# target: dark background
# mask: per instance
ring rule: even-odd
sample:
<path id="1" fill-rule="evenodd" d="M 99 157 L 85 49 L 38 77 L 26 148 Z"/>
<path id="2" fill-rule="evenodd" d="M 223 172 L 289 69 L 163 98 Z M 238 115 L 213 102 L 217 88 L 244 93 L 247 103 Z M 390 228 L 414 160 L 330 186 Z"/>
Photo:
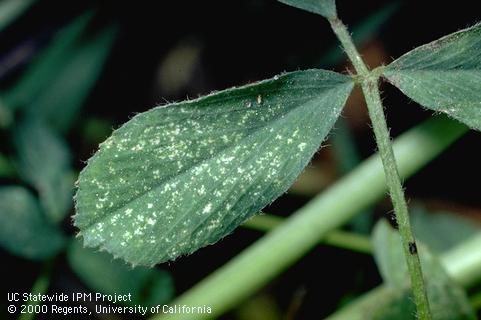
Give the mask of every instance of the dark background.
<path id="1" fill-rule="evenodd" d="M 84 137 L 83 124 L 88 117 L 103 119 L 112 128 L 118 127 L 134 114 L 166 102 L 196 97 L 210 92 L 271 77 L 281 72 L 317 67 L 346 72 L 349 67 L 344 61 L 331 66 L 318 63 L 325 52 L 337 44 L 328 24 L 322 17 L 292 8 L 272 0 L 247 0 L 242 1 L 41 1 L 0 35 L 0 57 L 22 43 L 32 43 L 32 55 L 46 44 L 55 30 L 88 7 L 100 6 L 100 14 L 95 18 L 99 28 L 112 20 L 118 22 L 120 29 L 115 45 L 102 74 L 73 130 L 68 133 L 68 140 L 74 152 L 75 166 L 79 170 L 94 151 L 98 142 Z M 269 297 L 283 313 L 300 301 L 296 315 L 297 319 L 317 319 L 334 311 L 346 294 L 360 293 L 381 283 L 372 257 L 326 246 L 319 246 L 265 288 L 259 295 Z M 395 13 L 361 48 L 361 52 L 372 67 L 385 63 L 418 46 L 473 24 L 481 19 L 476 1 L 437 2 L 425 1 L 400 1 Z M 481 219 L 481 199 L 478 189 L 481 134 L 470 132 L 418 174 L 406 182 L 407 195 L 413 201 L 423 201 L 433 208 L 449 209 L 474 219 Z M 213 271 L 261 236 L 259 232 L 240 229 L 216 245 L 203 249 L 192 255 L 162 266 L 174 273 L 177 292 L 182 292 Z M 387 83 L 382 86 L 388 121 L 394 137 L 431 115 Z M 375 149 L 365 109 L 359 95 L 354 93 L 344 113 L 362 157 L 370 155 Z M 29 289 L 39 270 L 39 265 L 0 251 L 1 262 L 7 266 L 2 286 Z M 387 1 L 341 1 L 337 2 L 339 16 L 349 26 L 356 25 L 369 15 L 391 2 Z M 60 260 L 50 291 L 75 290 L 83 285 Z M 273 204 L 267 211 L 281 215 L 288 215 L 310 199 L 308 195 L 287 194 Z M 327 163 L 333 171 L 332 178 L 320 187 L 325 187 L 340 175 L 331 152 L 325 147 L 312 163 Z M 0 75 L 5 83 L 13 82 L 23 68 L 21 64 Z M 375 208 L 378 217 L 390 210 L 389 202 L 385 201 Z M 188 74 L 175 87 L 169 83 L 169 75 Z M 6 133 L 0 132 L 1 149 L 9 151 Z M 73 232 L 68 219 L 64 226 Z M 224 318 L 234 317 L 235 311 Z"/>

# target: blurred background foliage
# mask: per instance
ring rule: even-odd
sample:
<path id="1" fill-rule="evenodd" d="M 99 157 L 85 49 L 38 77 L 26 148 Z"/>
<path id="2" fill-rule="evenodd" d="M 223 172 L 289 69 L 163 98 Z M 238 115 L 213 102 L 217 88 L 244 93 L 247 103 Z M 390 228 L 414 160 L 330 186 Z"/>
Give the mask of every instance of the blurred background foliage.
<path id="1" fill-rule="evenodd" d="M 82 248 L 72 227 L 74 181 L 84 163 L 111 131 L 136 113 L 167 102 L 191 98 L 217 90 L 266 78 L 283 71 L 319 67 L 351 72 L 343 53 L 325 22 L 317 16 L 285 6 L 272 0 L 220 1 L 141 1 L 137 2 L 93 1 L 2 0 L 0 6 L 0 257 L 5 266 L 2 284 L 3 292 L 37 290 L 55 292 L 131 292 L 136 302 L 147 306 L 166 303 L 226 262 L 262 235 L 258 229 L 242 228 L 219 243 L 176 261 L 152 269 L 128 267 L 108 254 Z M 338 248 L 323 243 L 257 294 L 245 301 L 222 319 L 312 319 L 326 316 L 382 281 L 372 255 Z M 476 148 L 481 142 L 480 134 L 472 132 L 405 184 L 411 203 L 415 232 L 433 253 L 441 253 L 479 231 L 481 216 L 481 198 L 478 190 L 480 154 Z M 370 67 L 385 63 L 414 47 L 476 22 L 479 17 L 474 2 L 458 1 L 457 5 L 425 2 L 376 0 L 367 2 L 338 1 L 340 16 L 350 25 L 355 40 Z M 287 194 L 265 210 L 280 217 L 287 216 L 362 161 L 375 149 L 361 92 L 355 91 L 328 142 L 329 148 L 323 148 Z M 388 120 L 395 136 L 430 116 L 389 86 L 384 85 Z M 376 221 L 393 210 L 386 200 L 354 218 L 345 229 L 368 237 Z M 475 307 L 481 309 L 479 285 L 470 289 Z M 6 310 L 6 300 L 0 300 L 0 310 Z"/>

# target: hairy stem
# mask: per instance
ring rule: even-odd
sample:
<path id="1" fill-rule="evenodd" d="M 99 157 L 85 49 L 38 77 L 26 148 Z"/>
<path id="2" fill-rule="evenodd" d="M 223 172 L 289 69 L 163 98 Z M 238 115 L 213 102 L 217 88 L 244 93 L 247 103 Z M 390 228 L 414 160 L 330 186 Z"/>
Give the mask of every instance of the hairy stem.
<path id="1" fill-rule="evenodd" d="M 331 26 L 338 37 L 358 74 L 361 76 L 361 86 L 365 97 L 379 152 L 383 164 L 386 181 L 393 204 L 404 251 L 405 258 L 409 271 L 412 289 L 419 319 L 427 320 L 432 319 L 429 304 L 426 288 L 423 277 L 421 265 L 413 233 L 411 229 L 407 205 L 391 143 L 389 132 L 386 121 L 381 100 L 378 84 L 378 76 L 370 72 L 357 51 L 345 26 L 338 18 L 330 19 Z"/>
<path id="2" fill-rule="evenodd" d="M 378 156 L 374 155 L 337 182 L 325 192 L 313 198 L 310 202 L 286 219 L 284 223 L 243 251 L 223 266 L 184 293 L 171 303 L 192 306 L 211 306 L 212 314 L 169 314 L 153 316 L 153 319 L 211 319 L 223 313 L 260 288 L 291 265 L 317 244 L 329 231 L 342 225 L 351 219 L 355 214 L 376 202 L 386 194 L 386 184 L 381 162 Z M 413 174 L 444 150 L 467 131 L 467 127 L 444 117 L 435 117 L 401 135 L 394 143 L 394 149 L 398 162 L 401 176 L 405 178 Z M 350 201 L 345 201 L 348 194 Z"/>
<path id="3" fill-rule="evenodd" d="M 368 81 L 362 85 L 364 94 L 365 95 L 379 151 L 383 164 L 386 180 L 394 208 L 404 251 L 405 258 L 408 268 L 410 276 L 412 289 L 418 313 L 418 319 L 431 319 L 431 316 L 428 299 L 415 239 L 411 228 L 407 205 L 397 168 L 396 163 L 382 106 L 377 81 Z"/>
<path id="4" fill-rule="evenodd" d="M 440 256 L 442 264 L 450 277 L 461 285 L 467 288 L 478 282 L 481 277 L 481 250 L 478 249 L 481 247 L 481 234 L 465 241 Z M 380 286 L 371 290 L 336 312 L 327 318 L 329 320 L 359 320 L 366 319 L 370 310 L 379 308 L 382 305 L 388 305 L 397 296 L 402 295 L 402 291 L 396 289 L 385 285 Z M 471 299 L 475 308 L 478 302 L 481 307 L 481 297 L 476 298 L 476 296 Z M 463 257 L 457 261 L 456 257 Z"/>

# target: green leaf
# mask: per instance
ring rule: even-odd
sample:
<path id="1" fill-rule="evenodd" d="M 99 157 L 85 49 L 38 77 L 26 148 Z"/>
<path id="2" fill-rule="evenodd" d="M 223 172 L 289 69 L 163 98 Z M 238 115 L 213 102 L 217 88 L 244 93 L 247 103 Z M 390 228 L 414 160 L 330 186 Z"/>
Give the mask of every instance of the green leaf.
<path id="1" fill-rule="evenodd" d="M 351 78 L 321 69 L 288 73 L 251 85 L 226 90 L 194 100 L 158 107 L 136 116 L 116 131 L 105 141 L 80 175 L 78 182 L 75 223 L 80 230 L 87 246 L 98 246 L 134 264 L 151 265 L 173 259 L 183 254 L 191 253 L 224 237 L 239 225 L 286 191 L 316 152 L 336 120 L 353 86 Z"/>
<path id="2" fill-rule="evenodd" d="M 60 251 L 64 247 L 65 239 L 61 231 L 54 226 L 46 219 L 41 210 L 35 197 L 30 192 L 20 186 L 0 187 L 0 245 L 13 254 L 30 259 L 43 259 L 51 257 Z"/>
<path id="3" fill-rule="evenodd" d="M 384 76 L 410 98 L 427 108 L 445 113 L 475 129 L 481 130 L 481 23 L 474 26 L 449 35 L 430 43 L 414 49 L 393 62 L 384 70 Z"/>
<path id="4" fill-rule="evenodd" d="M 297 8 L 324 16 L 326 18 L 336 18 L 337 14 L 335 0 L 277 0 L 280 2 Z"/>
<path id="5" fill-rule="evenodd" d="M 0 153 L 0 177 L 13 177 L 15 173 L 15 170 L 9 158 L 8 158 L 4 155 Z"/>
<path id="6" fill-rule="evenodd" d="M 0 129 L 4 129 L 9 127 L 13 122 L 13 118 L 14 116 L 12 110 L 5 105 L 3 103 L 0 96 Z"/>
<path id="7" fill-rule="evenodd" d="M 105 294 L 131 294 L 131 301 L 125 302 L 130 305 L 137 305 L 154 306 L 160 304 L 164 304 L 170 301 L 174 294 L 174 289 L 173 280 L 169 273 L 163 270 L 157 269 L 150 269 L 143 267 L 132 268 L 119 260 L 112 260 L 112 256 L 104 252 L 96 252 L 92 249 L 87 248 L 83 248 L 79 241 L 72 241 L 67 252 L 68 261 L 72 269 L 83 282 L 92 290 L 96 292 L 101 292 Z"/>
<path id="8" fill-rule="evenodd" d="M 390 227 L 386 221 L 382 220 L 375 227 L 373 234 L 373 240 L 375 259 L 385 283 L 391 287 L 400 290 L 403 294 L 393 294 L 392 301 L 384 301 L 389 307 L 379 305 L 379 312 L 373 312 L 373 319 L 416 319 L 415 308 L 409 288 L 409 279 L 407 267 L 405 261 L 399 233 Z M 418 242 L 418 248 L 427 289 L 433 319 L 444 320 L 476 319 L 474 313 L 463 289 L 449 277 L 437 258 L 422 244 Z"/>
<path id="9" fill-rule="evenodd" d="M 53 222 L 57 222 L 61 221 L 72 206 L 73 184 L 72 170 L 70 164 L 70 152 L 66 144 L 62 138 L 48 128 L 45 124 L 38 120 L 28 119 L 20 123 L 14 130 L 14 144 L 17 154 L 17 164 L 19 173 L 22 178 L 36 188 L 39 193 L 42 204 L 48 216 Z"/>
<path id="10" fill-rule="evenodd" d="M 70 128 L 77 118 L 79 110 L 81 109 L 101 72 L 105 61 L 115 38 L 117 27 L 110 26 L 86 42 L 80 44 L 73 49 L 63 67 L 51 80 L 46 88 L 27 107 L 28 112 L 33 116 L 44 119 L 50 126 L 64 131 Z"/>
<path id="11" fill-rule="evenodd" d="M 439 254 L 451 249 L 481 232 L 481 226 L 459 215 L 448 212 L 429 212 L 424 208 L 420 206 L 414 206 L 410 209 L 411 215 L 411 221 L 415 235 L 435 253 Z"/>
<path id="12" fill-rule="evenodd" d="M 0 2 L 0 31 L 1 31 L 13 22 L 17 18 L 25 12 L 36 0 L 4 0 Z"/>
<path id="13" fill-rule="evenodd" d="M 12 87 L 0 95 L 2 99 L 2 104 L 11 110 L 23 107 L 35 100 L 37 96 L 46 88 L 62 69 L 73 53 L 77 41 L 79 41 L 80 37 L 85 30 L 94 13 L 88 12 L 77 18 L 68 25 L 63 28 L 56 34 L 51 42 L 31 63 L 18 82 Z"/>

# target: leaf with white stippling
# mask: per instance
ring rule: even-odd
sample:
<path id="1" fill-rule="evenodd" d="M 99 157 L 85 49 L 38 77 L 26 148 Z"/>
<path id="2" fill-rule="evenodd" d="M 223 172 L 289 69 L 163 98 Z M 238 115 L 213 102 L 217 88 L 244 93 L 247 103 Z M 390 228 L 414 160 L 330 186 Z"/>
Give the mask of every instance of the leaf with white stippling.
<path id="1" fill-rule="evenodd" d="M 349 77 L 320 69 L 288 73 L 254 84 L 226 90 L 197 99 L 156 108 L 136 116 L 116 131 L 101 146 L 80 175 L 76 197 L 76 214 L 74 220 L 87 246 L 98 246 L 134 264 L 151 265 L 173 259 L 215 242 L 228 234 L 236 227 L 286 191 L 307 164 L 336 121 L 353 85 Z"/>
<path id="2" fill-rule="evenodd" d="M 383 73 L 388 80 L 410 98 L 427 108 L 437 111 L 443 112 L 477 130 L 481 130 L 481 23 L 474 26 L 449 35 L 430 43 L 417 48 L 407 53 L 387 66 Z"/>
<path id="3" fill-rule="evenodd" d="M 337 15 L 335 0 L 277 0 L 280 2 L 297 8 L 324 16 L 326 18 L 335 18 Z"/>

